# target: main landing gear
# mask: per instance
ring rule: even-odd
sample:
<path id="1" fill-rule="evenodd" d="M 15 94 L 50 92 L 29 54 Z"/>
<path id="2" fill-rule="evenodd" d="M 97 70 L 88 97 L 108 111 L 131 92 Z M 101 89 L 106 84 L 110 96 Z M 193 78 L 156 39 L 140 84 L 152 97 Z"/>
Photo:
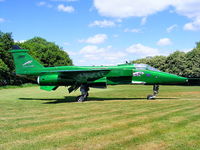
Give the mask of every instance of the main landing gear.
<path id="1" fill-rule="evenodd" d="M 157 95 L 159 92 L 159 85 L 154 85 L 153 88 L 153 95 L 149 95 L 147 96 L 147 100 L 151 100 L 155 99 Z"/>
<path id="2" fill-rule="evenodd" d="M 89 96 L 88 92 L 89 90 L 89 86 L 84 84 L 85 85 L 81 85 L 80 89 L 81 95 L 76 98 L 77 101 L 80 102 L 86 101 L 88 96 Z"/>

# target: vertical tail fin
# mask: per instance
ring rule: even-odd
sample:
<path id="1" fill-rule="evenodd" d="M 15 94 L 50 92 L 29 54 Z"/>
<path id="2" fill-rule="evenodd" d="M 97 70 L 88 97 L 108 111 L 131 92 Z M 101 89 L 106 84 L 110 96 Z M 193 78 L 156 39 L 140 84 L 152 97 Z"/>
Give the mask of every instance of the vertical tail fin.
<path id="1" fill-rule="evenodd" d="M 16 74 L 21 75 L 28 75 L 38 71 L 42 69 L 43 68 L 45 68 L 42 65 L 31 56 L 28 54 L 28 50 L 24 49 L 21 49 L 21 48 L 17 46 L 13 46 L 13 50 L 9 51 L 12 53 L 14 60 L 14 62 L 16 70 Z"/>

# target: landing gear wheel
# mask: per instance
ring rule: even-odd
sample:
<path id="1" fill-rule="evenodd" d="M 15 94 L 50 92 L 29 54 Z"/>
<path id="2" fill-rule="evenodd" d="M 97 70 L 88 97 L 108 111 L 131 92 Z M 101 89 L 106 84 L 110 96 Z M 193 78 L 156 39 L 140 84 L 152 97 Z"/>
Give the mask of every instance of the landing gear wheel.
<path id="1" fill-rule="evenodd" d="M 84 96 L 81 95 L 76 98 L 77 102 L 83 102 L 84 100 Z"/>
<path id="2" fill-rule="evenodd" d="M 147 98 L 147 100 L 154 100 L 155 98 L 155 96 L 153 95 L 148 95 Z"/>
<path id="3" fill-rule="evenodd" d="M 76 98 L 77 101 L 80 102 L 86 101 L 88 96 L 89 96 L 88 92 L 89 90 L 89 86 L 86 84 L 84 84 L 80 86 L 80 89 L 81 95 Z"/>
<path id="4" fill-rule="evenodd" d="M 159 92 L 159 85 L 153 85 L 153 95 L 149 95 L 147 96 L 147 100 L 151 100 L 156 99 L 156 97 Z"/>

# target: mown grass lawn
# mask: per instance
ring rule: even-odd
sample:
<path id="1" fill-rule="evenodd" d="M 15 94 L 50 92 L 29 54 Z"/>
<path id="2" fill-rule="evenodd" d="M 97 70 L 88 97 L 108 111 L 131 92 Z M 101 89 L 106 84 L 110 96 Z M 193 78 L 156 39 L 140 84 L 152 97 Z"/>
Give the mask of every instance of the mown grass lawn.
<path id="1" fill-rule="evenodd" d="M 90 93 L 90 97 L 88 101 L 83 103 L 79 103 L 75 102 L 75 97 L 80 94 L 78 91 L 70 95 L 66 93 L 66 88 L 60 88 L 54 92 L 40 91 L 38 87 L 31 87 L 12 89 L 6 89 L 0 90 L 0 150 L 19 150 L 60 149 L 84 149 L 88 150 L 103 149 L 117 149 L 160 150 L 164 149 L 181 150 L 200 149 L 200 87 L 161 86 L 159 95 L 157 100 L 147 101 L 145 96 L 152 93 L 152 86 L 109 86 L 108 89 L 91 89 Z"/>

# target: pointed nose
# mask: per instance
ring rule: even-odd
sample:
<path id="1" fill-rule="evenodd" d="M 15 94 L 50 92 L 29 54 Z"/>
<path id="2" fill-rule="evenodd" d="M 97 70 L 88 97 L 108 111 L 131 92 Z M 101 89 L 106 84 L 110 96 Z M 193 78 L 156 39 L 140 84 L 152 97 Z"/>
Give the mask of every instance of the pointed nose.
<path id="1" fill-rule="evenodd" d="M 182 84 L 188 82 L 188 79 L 187 78 L 172 74 L 167 73 L 163 73 L 165 74 L 162 74 L 162 77 L 165 84 Z"/>

